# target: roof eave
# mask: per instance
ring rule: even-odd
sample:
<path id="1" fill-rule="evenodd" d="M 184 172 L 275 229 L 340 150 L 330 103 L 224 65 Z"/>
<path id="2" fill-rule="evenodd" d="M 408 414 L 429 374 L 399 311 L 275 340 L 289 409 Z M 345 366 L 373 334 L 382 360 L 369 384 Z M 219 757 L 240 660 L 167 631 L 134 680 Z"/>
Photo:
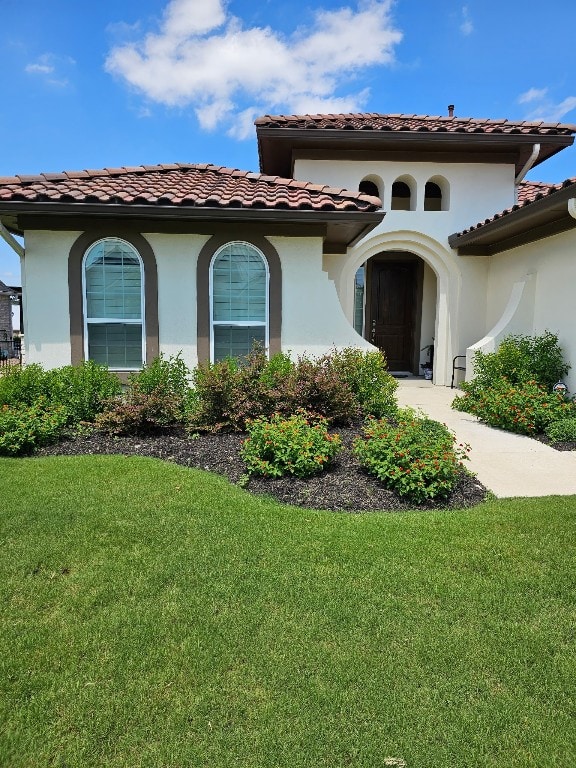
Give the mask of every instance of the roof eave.
<path id="1" fill-rule="evenodd" d="M 576 220 L 569 213 L 568 201 L 576 199 L 576 185 L 571 185 L 528 204 L 463 234 L 455 233 L 448 237 L 449 245 L 462 256 L 487 256 L 496 254 L 576 227 Z"/>
<path id="2" fill-rule="evenodd" d="M 516 173 L 522 169 L 530 152 L 529 148 L 538 142 L 543 147 L 533 167 L 574 143 L 574 137 L 568 134 L 500 133 L 445 131 L 360 130 L 256 127 L 259 159 L 261 172 L 286 176 L 292 174 L 292 152 L 307 147 L 311 149 L 320 145 L 328 149 L 344 142 L 356 149 L 378 146 L 382 149 L 395 146 L 409 149 L 428 145 L 429 149 L 439 150 L 450 145 L 490 151 L 496 148 L 516 148 L 518 155 L 516 163 Z M 274 145 L 274 152 L 266 151 L 269 145 Z M 274 165 L 270 165 L 271 154 L 275 156 Z"/>
<path id="3" fill-rule="evenodd" d="M 269 225 L 324 225 L 326 246 L 337 249 L 326 252 L 343 252 L 375 227 L 383 220 L 385 213 L 380 210 L 346 210 L 342 211 L 303 209 L 266 209 L 169 206 L 126 205 L 118 204 L 8 201 L 0 203 L 0 219 L 15 234 L 24 235 L 24 228 L 18 218 L 50 217 L 55 220 L 65 218 L 70 220 L 90 218 L 99 219 L 122 219 L 134 222 L 180 222 L 209 228 L 211 224 L 236 224 L 245 223 Z M 142 231 L 154 231 L 142 228 Z"/>

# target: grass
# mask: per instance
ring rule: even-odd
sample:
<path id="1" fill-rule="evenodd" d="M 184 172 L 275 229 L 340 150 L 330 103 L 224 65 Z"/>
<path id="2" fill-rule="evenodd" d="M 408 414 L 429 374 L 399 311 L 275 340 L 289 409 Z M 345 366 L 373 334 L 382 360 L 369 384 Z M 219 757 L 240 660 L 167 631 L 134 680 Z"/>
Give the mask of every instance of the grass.
<path id="1" fill-rule="evenodd" d="M 250 495 L 219 477 L 150 459 L 118 457 L 59 457 L 0 461 L 1 536 L 0 715 L 0 766 L 68 768 L 96 766 L 138 768 L 355 766 L 381 768 L 387 758 L 403 758 L 408 768 L 568 766 L 576 762 L 575 685 L 575 497 L 492 501 L 469 511 L 352 515 L 297 509 Z"/>

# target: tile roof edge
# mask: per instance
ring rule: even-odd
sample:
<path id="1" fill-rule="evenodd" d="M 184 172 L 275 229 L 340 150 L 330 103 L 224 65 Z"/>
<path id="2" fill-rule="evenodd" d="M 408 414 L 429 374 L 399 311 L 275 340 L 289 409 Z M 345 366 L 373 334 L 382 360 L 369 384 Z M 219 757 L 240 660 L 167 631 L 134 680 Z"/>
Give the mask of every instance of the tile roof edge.
<path id="1" fill-rule="evenodd" d="M 476 232 L 489 225 L 518 211 L 523 210 L 537 202 L 547 199 L 555 194 L 573 186 L 576 196 L 576 177 L 572 177 L 555 184 L 548 184 L 545 182 L 522 182 L 520 183 L 543 185 L 547 187 L 547 191 L 538 194 L 533 198 L 517 203 L 512 206 L 494 214 L 493 216 L 475 224 L 459 232 L 455 233 L 455 237 L 458 238 Z"/>

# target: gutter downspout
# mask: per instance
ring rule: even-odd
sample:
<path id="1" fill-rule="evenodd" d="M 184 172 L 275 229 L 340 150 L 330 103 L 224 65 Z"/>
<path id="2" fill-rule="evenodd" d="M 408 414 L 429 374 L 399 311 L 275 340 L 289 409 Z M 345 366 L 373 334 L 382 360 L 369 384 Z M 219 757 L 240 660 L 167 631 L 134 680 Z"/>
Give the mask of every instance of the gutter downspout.
<path id="1" fill-rule="evenodd" d="M 515 178 L 515 192 L 519 184 L 524 178 L 527 173 L 533 166 L 539 156 L 541 147 L 540 143 L 534 143 L 532 151 L 530 156 L 523 167 L 520 171 Z M 517 201 L 517 194 L 516 196 L 516 203 Z"/>
<path id="2" fill-rule="evenodd" d="M 25 249 L 13 236 L 6 228 L 2 222 L 0 222 L 0 235 L 13 250 L 17 253 L 20 258 L 23 258 L 25 254 Z"/>
<path id="3" fill-rule="evenodd" d="M 567 206 L 569 215 L 576 219 L 576 198 L 572 198 L 568 200 L 568 204 Z"/>

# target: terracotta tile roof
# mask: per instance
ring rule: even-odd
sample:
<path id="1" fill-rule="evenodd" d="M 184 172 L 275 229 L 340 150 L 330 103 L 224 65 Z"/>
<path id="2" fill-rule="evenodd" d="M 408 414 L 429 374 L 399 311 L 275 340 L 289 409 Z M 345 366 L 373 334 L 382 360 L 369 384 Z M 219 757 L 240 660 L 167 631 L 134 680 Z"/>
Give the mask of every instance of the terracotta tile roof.
<path id="1" fill-rule="evenodd" d="M 573 177 L 557 184 L 529 181 L 520 183 L 518 189 L 518 201 L 515 205 L 460 232 L 456 233 L 456 236 L 462 236 L 513 213 L 530 205 L 541 199 L 547 198 L 559 191 L 567 188 L 573 186 L 576 197 L 576 177 Z"/>
<path id="2" fill-rule="evenodd" d="M 422 115 L 365 113 L 342 114 L 288 115 L 267 115 L 257 119 L 254 124 L 260 128 L 329 129 L 342 130 L 408 131 L 415 132 L 486 133 L 498 134 L 569 135 L 576 132 L 576 124 L 547 123 L 540 121 L 514 121 L 502 119 L 468 118 Z"/>
<path id="3" fill-rule="evenodd" d="M 206 164 L 175 164 L 129 167 L 41 174 L 33 176 L 0 177 L 0 205 L 4 202 L 43 202 L 167 206 L 202 208 L 276 209 L 326 211 L 376 211 L 382 206 L 379 199 L 368 195 L 331 187 Z"/>

